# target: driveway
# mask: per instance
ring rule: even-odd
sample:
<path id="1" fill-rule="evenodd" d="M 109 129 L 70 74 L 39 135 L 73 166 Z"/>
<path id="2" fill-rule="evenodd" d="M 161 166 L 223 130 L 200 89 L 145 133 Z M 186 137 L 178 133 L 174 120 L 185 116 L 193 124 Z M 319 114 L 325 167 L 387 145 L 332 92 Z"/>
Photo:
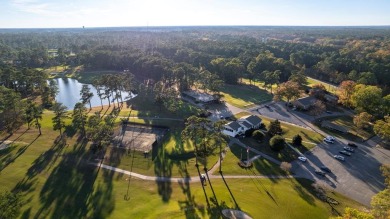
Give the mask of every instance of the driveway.
<path id="1" fill-rule="evenodd" d="M 306 153 L 305 155 L 309 160 L 306 162 L 297 161 L 292 162 L 292 170 L 295 174 L 296 177 L 303 177 L 315 180 L 327 186 L 332 189 L 349 197 L 369 207 L 372 196 L 385 188 L 384 181 L 379 168 L 384 163 L 388 163 L 390 160 L 390 151 L 385 149 L 357 144 L 359 146 L 351 156 L 345 156 L 345 161 L 344 162 L 334 159 L 333 155 L 338 154 L 346 144 L 340 141 L 336 141 L 334 144 L 322 143 L 317 145 L 313 150 Z M 314 171 L 322 166 L 325 166 L 331 169 L 332 173 L 328 174 L 324 177 L 315 174 Z"/>

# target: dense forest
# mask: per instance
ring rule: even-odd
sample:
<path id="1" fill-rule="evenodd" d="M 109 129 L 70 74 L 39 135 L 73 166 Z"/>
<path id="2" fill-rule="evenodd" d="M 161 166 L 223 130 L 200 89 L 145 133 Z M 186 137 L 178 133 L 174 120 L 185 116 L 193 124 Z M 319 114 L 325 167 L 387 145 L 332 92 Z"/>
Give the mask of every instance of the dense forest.
<path id="1" fill-rule="evenodd" d="M 196 27 L 170 28 L 108 28 L 84 29 L 4 30 L 0 32 L 0 60 L 3 64 L 2 69 L 27 67 L 38 68 L 67 64 L 73 66 L 84 65 L 85 69 L 94 70 L 130 70 L 139 80 L 150 79 L 159 80 L 163 78 L 188 82 L 197 77 L 198 73 L 206 70 L 216 75 L 226 83 L 235 84 L 242 77 L 258 80 L 264 80 L 264 71 L 280 71 L 279 83 L 287 81 L 292 72 L 303 70 L 307 75 L 336 84 L 340 83 L 345 80 L 351 80 L 363 84 L 381 86 L 387 95 L 390 82 L 390 28 L 382 27 L 353 27 L 304 27 Z"/>
<path id="2" fill-rule="evenodd" d="M 55 85 L 47 84 L 48 75 L 41 70 L 56 66 L 66 66 L 70 68 L 82 67 L 83 71 L 108 71 L 125 72 L 116 79 L 117 83 L 109 85 L 95 82 L 102 87 L 112 87 L 107 92 L 113 96 L 112 90 L 119 91 L 128 85 L 118 83 L 125 81 L 126 75 L 131 75 L 132 86 L 125 89 L 131 91 L 146 89 L 151 83 L 156 94 L 156 102 L 170 102 L 167 97 L 176 97 L 175 92 L 186 90 L 193 86 L 197 86 L 202 89 L 217 92 L 223 84 L 237 84 L 244 78 L 254 81 L 262 81 L 267 87 L 277 83 L 281 89 L 289 79 L 298 82 L 304 77 L 308 76 L 341 86 L 340 103 L 348 107 L 355 107 L 359 112 L 367 112 L 379 120 L 388 115 L 390 108 L 390 27 L 150 27 L 140 28 L 42 29 L 10 29 L 0 30 L 0 85 L 4 85 L 2 95 L 4 104 L 17 107 L 17 99 L 27 97 L 33 93 L 42 94 L 42 104 L 49 106 L 56 93 Z M 8 113 L 17 115 L 17 109 Z M 359 92 L 363 95 L 353 96 Z M 165 106 L 174 110 L 173 106 Z M 8 115 L 3 112 L 2 116 Z"/>

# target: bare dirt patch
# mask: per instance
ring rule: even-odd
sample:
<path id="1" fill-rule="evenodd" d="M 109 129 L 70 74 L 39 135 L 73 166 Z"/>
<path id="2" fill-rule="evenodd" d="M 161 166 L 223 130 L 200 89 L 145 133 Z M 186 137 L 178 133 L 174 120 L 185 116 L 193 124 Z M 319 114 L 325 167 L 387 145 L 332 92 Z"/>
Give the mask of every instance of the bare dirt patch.
<path id="1" fill-rule="evenodd" d="M 117 142 L 120 147 L 122 147 L 144 152 L 148 152 L 152 150 L 153 145 L 159 143 L 160 141 L 169 129 L 162 127 L 148 126 L 137 124 L 128 124 L 123 126 L 119 134 L 115 137 L 115 141 Z"/>

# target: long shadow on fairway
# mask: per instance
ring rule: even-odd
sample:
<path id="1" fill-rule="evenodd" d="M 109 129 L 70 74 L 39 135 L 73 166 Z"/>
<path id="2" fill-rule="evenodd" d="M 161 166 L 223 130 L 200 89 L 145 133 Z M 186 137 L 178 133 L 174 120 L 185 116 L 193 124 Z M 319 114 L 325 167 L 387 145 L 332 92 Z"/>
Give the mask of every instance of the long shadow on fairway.
<path id="1" fill-rule="evenodd" d="M 158 154 L 155 159 L 154 162 L 154 171 L 156 176 L 161 177 L 171 178 L 172 174 L 172 169 L 173 165 L 172 160 L 167 157 L 165 149 L 159 146 L 158 150 Z M 164 181 L 156 181 L 158 189 L 158 192 L 164 202 L 168 202 L 170 199 L 172 192 L 171 182 L 168 180 Z"/>
<path id="2" fill-rule="evenodd" d="M 14 154 L 10 153 L 16 148 L 12 146 L 8 151 L 8 149 L 4 149 L 7 150 L 4 152 L 8 154 L 5 157 L 1 158 L 0 163 L 0 172 L 4 169 L 10 164 L 12 163 L 28 149 L 28 147 L 32 145 L 39 137 L 39 134 L 32 142 L 19 148 L 17 152 Z"/>
<path id="3" fill-rule="evenodd" d="M 91 153 L 86 150 L 87 141 L 83 141 L 78 143 L 73 151 L 63 155 L 60 162 L 52 171 L 39 194 L 41 204 L 40 208 L 34 217 L 37 218 L 44 218 L 48 217 L 55 218 L 105 218 L 114 210 L 114 201 L 112 195 L 112 183 L 113 173 L 103 174 L 103 180 L 99 180 L 96 184 L 96 179 L 99 172 L 99 168 L 88 164 Z"/>
<path id="4" fill-rule="evenodd" d="M 254 178 L 257 176 L 256 172 L 252 169 L 247 171 L 248 173 L 248 175 L 253 175 L 254 177 L 252 178 L 251 178 L 253 182 L 259 191 L 261 190 L 256 186 L 259 185 L 260 185 L 270 199 L 277 205 L 278 205 L 277 201 L 271 193 L 264 185 L 262 182 L 262 179 L 256 178 Z"/>
<path id="5" fill-rule="evenodd" d="M 190 184 L 189 180 L 184 180 L 178 183 L 181 188 L 184 195 L 185 194 L 186 199 L 182 201 L 180 199 L 178 202 L 180 208 L 184 213 L 187 219 L 188 218 L 204 218 L 206 213 L 205 208 L 205 206 L 196 202 L 195 197 L 192 193 Z M 182 178 L 186 178 L 190 176 L 189 175 L 187 168 L 187 163 L 179 162 L 178 166 L 179 170 L 179 172 Z"/>
<path id="6" fill-rule="evenodd" d="M 220 172 L 221 178 L 222 176 L 223 181 L 229 192 L 231 196 L 233 201 L 234 201 L 235 205 L 235 209 L 240 210 L 240 208 L 233 194 L 230 189 L 230 188 L 227 183 L 224 177 L 222 172 Z"/>

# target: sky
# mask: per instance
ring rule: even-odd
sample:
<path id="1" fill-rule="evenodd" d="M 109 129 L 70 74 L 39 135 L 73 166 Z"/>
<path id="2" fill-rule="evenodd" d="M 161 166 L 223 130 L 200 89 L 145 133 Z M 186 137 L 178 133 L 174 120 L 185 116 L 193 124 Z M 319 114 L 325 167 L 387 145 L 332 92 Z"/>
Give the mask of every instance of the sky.
<path id="1" fill-rule="evenodd" d="M 355 26 L 390 25 L 390 0 L 0 0 L 0 28 L 48 28 L 87 27 L 112 27 L 135 26 L 194 26 L 229 25 L 245 25 L 308 26 Z"/>

